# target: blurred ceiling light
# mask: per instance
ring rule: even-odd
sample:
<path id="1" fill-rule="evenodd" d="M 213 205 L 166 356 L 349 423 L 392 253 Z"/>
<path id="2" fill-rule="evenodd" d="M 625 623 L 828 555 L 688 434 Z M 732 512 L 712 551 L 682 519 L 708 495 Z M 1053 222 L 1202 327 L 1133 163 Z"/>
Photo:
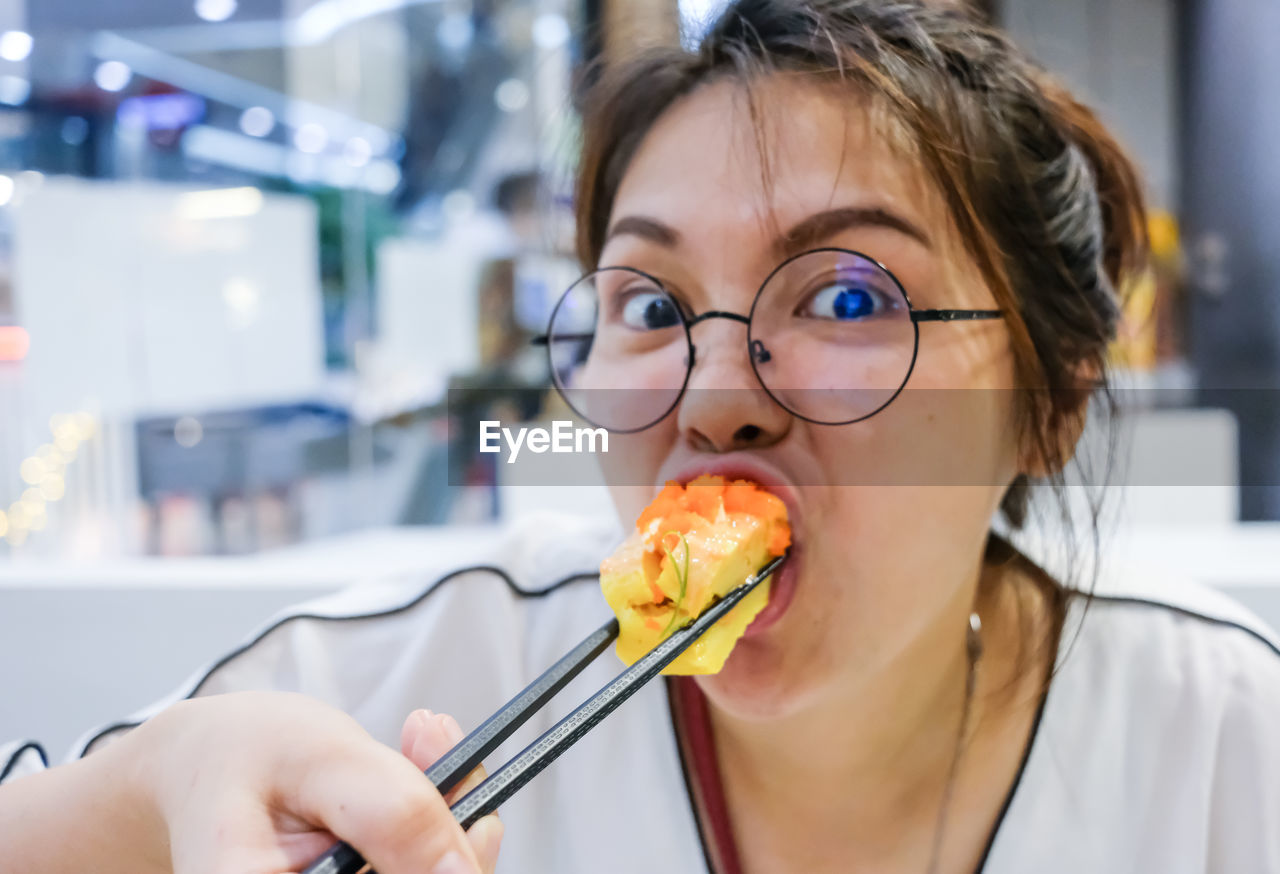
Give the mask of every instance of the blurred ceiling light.
<path id="1" fill-rule="evenodd" d="M 384 196 L 393 192 L 400 184 L 402 180 L 402 173 L 395 162 L 388 160 L 379 160 L 372 163 L 367 169 L 364 175 L 364 184 L 367 190 L 375 194 Z"/>
<path id="2" fill-rule="evenodd" d="M 20 106 L 28 100 L 31 90 L 30 82 L 22 77 L 10 75 L 2 75 L 0 79 L 0 103 L 12 106 Z"/>
<path id="3" fill-rule="evenodd" d="M 372 158 L 373 149 L 369 141 L 361 137 L 355 137 L 347 141 L 344 150 L 344 158 L 349 165 L 357 168 L 366 166 Z"/>
<path id="4" fill-rule="evenodd" d="M 72 418 L 76 431 L 76 435 L 80 441 L 87 441 L 91 439 L 96 435 L 98 426 L 97 421 L 93 415 L 87 412 L 82 411 L 74 414 Z"/>
<path id="5" fill-rule="evenodd" d="M 110 60 L 102 62 L 98 65 L 93 75 L 94 80 L 98 87 L 109 92 L 118 92 L 126 88 L 132 77 L 132 71 L 129 66 L 120 61 Z"/>
<path id="6" fill-rule="evenodd" d="M 55 440 L 72 441 L 78 441 L 78 429 L 74 420 L 69 414 L 55 414 L 50 421 L 50 430 Z M 52 454 L 47 451 L 44 447 L 37 451 L 37 456 L 47 461 L 52 458 Z M 56 447 L 51 447 L 54 451 L 58 451 Z"/>
<path id="7" fill-rule="evenodd" d="M 293 43 L 313 44 L 325 41 L 344 28 L 360 20 L 407 7 L 437 1 L 433 0 L 319 0 L 290 23 L 288 30 L 289 41 Z"/>
<path id="8" fill-rule="evenodd" d="M 38 485 L 43 479 L 48 471 L 48 467 L 42 460 L 35 456 L 31 456 L 23 460 L 19 469 L 19 474 L 22 480 L 30 485 Z"/>
<path id="9" fill-rule="evenodd" d="M 264 106 L 254 106 L 244 110 L 240 117 L 239 127 L 246 135 L 259 138 L 269 135 L 274 128 L 276 122 L 274 114 Z"/>
<path id="10" fill-rule="evenodd" d="M 0 326 L 0 363 L 5 361 L 14 362 L 24 360 L 30 348 L 30 340 L 27 331 L 19 326 Z"/>
<path id="11" fill-rule="evenodd" d="M 20 546 L 27 537 L 27 508 L 21 504 L 15 503 L 9 509 L 9 530 L 5 532 L 5 540 L 9 541 L 9 546 Z"/>
<path id="12" fill-rule="evenodd" d="M 474 26 L 471 19 L 468 15 L 457 12 L 452 12 L 444 15 L 437 26 L 436 31 L 436 38 L 441 47 L 449 51 L 460 52 L 465 50 L 471 45 L 474 35 Z"/>
<path id="13" fill-rule="evenodd" d="M 405 145 L 403 139 L 398 136 L 393 136 L 381 128 L 376 128 L 370 130 L 362 135 L 368 140 L 375 154 L 387 154 L 397 159 L 403 156 Z"/>
<path id="14" fill-rule="evenodd" d="M 306 185 L 320 182 L 322 174 L 322 161 L 318 156 L 291 150 L 284 160 L 284 173 L 294 183 L 300 185 Z"/>
<path id="15" fill-rule="evenodd" d="M 191 220 L 202 220 L 243 217 L 256 214 L 261 211 L 264 201 L 263 194 L 258 188 L 244 187 L 190 192 L 180 195 L 177 200 L 176 212 L 180 218 Z"/>
<path id="16" fill-rule="evenodd" d="M 185 132 L 181 142 L 182 151 L 187 157 L 264 176 L 279 176 L 284 174 L 286 155 L 297 154 L 291 149 L 276 143 L 205 125 L 197 125 Z"/>
<path id="17" fill-rule="evenodd" d="M 536 18 L 532 27 L 532 34 L 534 42 L 538 47 L 547 50 L 557 49 L 566 43 L 570 36 L 570 27 L 564 16 L 554 13 L 543 13 Z"/>
<path id="18" fill-rule="evenodd" d="M 221 166 L 231 167 L 266 177 L 287 178 L 300 185 L 319 183 L 336 187 L 359 187 L 378 196 L 384 196 L 394 191 L 401 183 L 401 172 L 395 161 L 385 158 L 374 158 L 358 173 L 339 155 L 311 155 L 300 152 L 288 145 L 245 136 L 240 133 L 196 124 L 184 134 L 181 143 L 183 153 L 192 158 Z M 378 155 L 378 146 L 373 135 L 361 134 L 369 141 L 374 153 Z"/>
<path id="19" fill-rule="evenodd" d="M 20 499 L 30 510 L 35 511 L 44 507 L 46 500 L 38 487 L 33 486 L 23 491 Z"/>
<path id="20" fill-rule="evenodd" d="M 49 468 L 60 467 L 64 462 L 64 457 L 60 451 L 52 444 L 47 443 L 40 446 L 36 451 L 35 456 L 41 459 Z M 51 428 L 51 431 L 56 431 L 56 429 Z"/>
<path id="21" fill-rule="evenodd" d="M 190 416 L 185 416 L 178 419 L 174 427 L 174 438 L 177 443 L 184 448 L 192 448 L 201 442 L 203 435 L 203 428 L 198 419 Z"/>
<path id="22" fill-rule="evenodd" d="M 117 111 L 117 120 L 123 125 L 144 130 L 167 131 L 180 131 L 201 120 L 206 113 L 206 102 L 194 94 L 181 92 L 132 96 L 122 100 Z"/>
<path id="23" fill-rule="evenodd" d="M 39 486 L 40 493 L 46 500 L 51 502 L 60 500 L 65 494 L 65 481 L 62 475 L 58 474 L 50 474 Z"/>
<path id="24" fill-rule="evenodd" d="M 8 175 L 0 174 L 0 206 L 8 205 L 12 198 L 16 187 L 14 179 Z"/>
<path id="25" fill-rule="evenodd" d="M 61 139 L 67 144 L 73 146 L 80 146 L 86 141 L 89 131 L 89 125 L 88 120 L 80 116 L 71 116 L 63 120 L 60 130 Z"/>
<path id="26" fill-rule="evenodd" d="M 9 530 L 8 516 L 4 511 L 0 510 L 0 537 L 6 536 Z"/>
<path id="27" fill-rule="evenodd" d="M 310 122 L 299 127 L 294 135 L 294 144 L 299 151 L 309 154 L 318 154 L 324 150 L 328 142 L 328 133 L 324 127 L 318 123 Z"/>
<path id="28" fill-rule="evenodd" d="M 225 21 L 235 13 L 238 5 L 237 0 L 195 0 L 194 8 L 196 15 L 204 21 L 213 22 Z"/>
<path id="29" fill-rule="evenodd" d="M 258 287 L 247 279 L 234 277 L 225 284 L 222 295 L 227 308 L 231 327 L 236 330 L 248 329 L 258 318 L 261 297 Z"/>
<path id="30" fill-rule="evenodd" d="M 0 35 L 0 58 L 12 62 L 20 62 L 28 58 L 33 48 L 33 38 L 28 32 L 17 30 L 9 30 Z"/>
<path id="31" fill-rule="evenodd" d="M 47 523 L 47 518 L 45 506 L 43 502 L 39 504 L 32 504 L 24 502 L 28 508 L 28 513 L 26 521 L 26 527 L 32 531 L 39 531 L 43 529 Z"/>
<path id="32" fill-rule="evenodd" d="M 528 87 L 521 79 L 511 78 L 503 81 L 496 87 L 494 96 L 497 106 L 505 112 L 513 113 L 523 109 L 528 103 L 531 94 Z"/>
<path id="33" fill-rule="evenodd" d="M 447 194 L 442 198 L 441 207 L 444 214 L 449 221 L 457 222 L 468 217 L 474 212 L 475 204 L 473 196 L 467 191 L 463 189 L 455 189 Z"/>

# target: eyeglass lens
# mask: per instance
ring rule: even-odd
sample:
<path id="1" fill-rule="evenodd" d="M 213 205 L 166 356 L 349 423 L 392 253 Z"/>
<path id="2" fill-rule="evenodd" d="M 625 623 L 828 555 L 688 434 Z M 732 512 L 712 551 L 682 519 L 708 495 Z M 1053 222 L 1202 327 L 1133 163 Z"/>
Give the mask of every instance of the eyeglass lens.
<path id="1" fill-rule="evenodd" d="M 761 384 L 778 403 L 796 415 L 815 422 L 837 424 L 871 416 L 895 397 L 908 378 L 916 352 L 916 330 L 905 293 L 892 275 L 872 259 L 844 250 L 816 250 L 786 261 L 763 284 L 752 306 L 745 345 Z M 583 278 L 566 291 L 553 312 L 547 338 L 554 382 L 571 407 L 590 423 L 617 431 L 640 430 L 657 422 L 674 408 L 688 381 L 697 336 L 691 336 L 689 322 L 677 301 L 652 278 L 628 268 L 603 268 Z"/>

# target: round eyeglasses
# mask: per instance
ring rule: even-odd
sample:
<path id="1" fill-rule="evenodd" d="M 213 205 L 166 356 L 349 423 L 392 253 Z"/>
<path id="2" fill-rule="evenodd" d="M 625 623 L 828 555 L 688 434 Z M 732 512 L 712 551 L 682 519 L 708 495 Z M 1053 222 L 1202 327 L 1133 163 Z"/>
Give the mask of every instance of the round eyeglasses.
<path id="1" fill-rule="evenodd" d="M 698 357 L 691 330 L 704 321 L 721 318 L 746 324 L 747 354 L 760 385 L 775 402 L 800 419 L 823 425 L 850 424 L 868 418 L 888 406 L 903 390 L 915 365 L 919 343 L 919 323 L 998 319 L 1002 310 L 914 309 L 903 286 L 885 266 L 859 251 L 823 247 L 796 255 L 780 264 L 761 284 L 748 315 L 714 310 L 696 314 L 687 312 L 656 278 L 630 267 L 605 267 L 583 276 L 564 293 L 553 309 L 547 334 L 533 341 L 547 347 L 554 386 L 571 408 L 590 424 L 623 434 L 652 427 L 675 409 L 685 391 Z"/>

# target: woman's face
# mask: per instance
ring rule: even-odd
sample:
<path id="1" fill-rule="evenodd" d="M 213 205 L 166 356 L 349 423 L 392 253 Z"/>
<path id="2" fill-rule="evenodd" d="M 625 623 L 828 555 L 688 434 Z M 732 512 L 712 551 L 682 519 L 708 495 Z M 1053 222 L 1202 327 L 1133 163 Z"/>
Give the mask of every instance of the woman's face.
<path id="1" fill-rule="evenodd" d="M 1013 425 L 1013 361 L 1003 321 L 920 323 L 918 357 L 905 391 L 882 411 L 861 422 L 836 426 L 813 424 L 790 415 L 760 387 L 748 356 L 747 325 L 728 319 L 710 319 L 691 327 L 697 360 L 680 404 L 658 424 L 637 434 L 614 435 L 604 463 L 622 519 L 634 519 L 667 479 L 686 481 L 703 471 L 759 480 L 788 503 L 793 527 L 793 557 L 774 581 L 770 604 L 751 626 L 721 673 L 699 680 L 717 705 L 744 718 L 770 718 L 796 712 L 841 688 L 852 689 L 911 657 L 952 624 L 961 629 L 972 603 L 986 533 L 1003 491 L 1015 474 L 1018 454 Z M 899 279 L 915 308 L 994 309 L 995 302 L 963 248 L 940 196 L 908 153 L 877 131 L 857 97 L 831 88 L 773 79 L 759 87 L 770 184 L 763 184 L 758 135 L 739 87 L 727 81 L 703 86 L 667 111 L 651 129 L 625 172 L 615 200 L 600 266 L 631 266 L 654 276 L 691 314 L 715 310 L 747 315 L 764 278 L 796 248 L 838 247 L 868 254 Z"/>

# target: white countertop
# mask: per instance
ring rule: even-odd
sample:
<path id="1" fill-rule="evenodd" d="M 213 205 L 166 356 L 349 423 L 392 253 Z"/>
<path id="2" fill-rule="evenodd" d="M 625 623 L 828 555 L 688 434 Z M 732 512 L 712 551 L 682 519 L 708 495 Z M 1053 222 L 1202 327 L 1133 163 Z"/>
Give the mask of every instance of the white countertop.
<path id="1" fill-rule="evenodd" d="M 362 580 L 400 575 L 450 565 L 449 557 L 461 553 L 474 554 L 497 536 L 500 529 L 493 526 L 378 528 L 248 556 L 171 558 L 138 557 L 79 560 L 20 558 L 0 562 L 0 588 L 33 587 L 194 587 L 239 588 L 338 587 Z M 1214 586 L 1280 586 L 1280 523 L 1244 523 L 1221 526 L 1184 524 L 1137 527 L 1112 535 L 1104 546 L 1110 562 L 1172 572 Z"/>

